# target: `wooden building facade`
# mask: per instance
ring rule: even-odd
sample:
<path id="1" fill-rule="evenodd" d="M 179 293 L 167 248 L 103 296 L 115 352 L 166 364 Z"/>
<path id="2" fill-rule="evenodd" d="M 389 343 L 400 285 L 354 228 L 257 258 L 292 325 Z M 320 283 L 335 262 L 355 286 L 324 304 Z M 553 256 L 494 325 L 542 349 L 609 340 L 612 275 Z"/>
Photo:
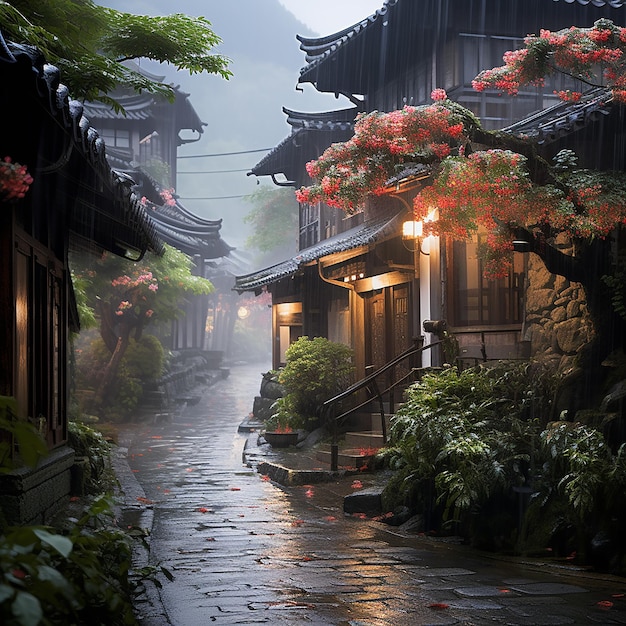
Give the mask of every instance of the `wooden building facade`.
<path id="1" fill-rule="evenodd" d="M 0 197 L 0 384 L 0 394 L 17 399 L 20 420 L 32 420 L 47 441 L 50 452 L 35 469 L 23 467 L 0 477 L 0 508 L 7 523 L 45 522 L 56 509 L 67 501 L 70 488 L 70 470 L 74 454 L 67 446 L 68 351 L 69 332 L 78 330 L 79 324 L 68 265 L 68 253 L 71 248 L 98 253 L 108 251 L 131 259 L 141 257 L 148 250 L 160 255 L 163 246 L 140 200 L 131 190 L 127 178 L 113 171 L 106 160 L 104 142 L 85 117 L 82 103 L 71 100 L 57 69 L 48 65 L 38 51 L 30 47 L 5 43 L 0 34 L 0 116 L 3 126 L 0 136 L 0 154 L 27 167 L 34 180 L 23 198 Z"/>
<path id="2" fill-rule="evenodd" d="M 364 212 L 352 218 L 323 205 L 300 206 L 301 250 L 295 257 L 272 267 L 237 278 L 236 290 L 257 291 L 264 287 L 272 293 L 274 305 L 274 368 L 282 365 L 286 348 L 299 334 L 326 336 L 354 347 L 358 377 L 363 376 L 367 367 L 383 365 L 422 335 L 427 344 L 438 337 L 423 330 L 425 320 L 444 320 L 460 341 L 462 354 L 468 358 L 487 356 L 522 356 L 528 353 L 529 342 L 525 336 L 525 295 L 528 278 L 528 255 L 515 253 L 510 275 L 497 281 L 485 281 L 476 248 L 480 241 L 458 242 L 433 239 L 409 251 L 402 242 L 402 221 L 411 218 L 411 201 L 429 174 L 418 170 L 390 182 L 390 194 L 369 200 Z M 549 80 L 544 88 L 523 89 L 516 98 L 472 90 L 471 81 L 482 69 L 501 65 L 503 52 L 520 47 L 526 35 L 544 29 L 557 30 L 574 25 L 589 26 L 602 16 L 621 24 L 626 16 L 625 3 L 617 0 L 507 0 L 386 0 L 380 10 L 342 31 L 325 37 L 307 38 L 298 36 L 306 61 L 297 83 L 311 83 L 318 91 L 344 96 L 353 106 L 349 109 L 321 114 L 288 114 L 293 133 L 251 171 L 257 175 L 270 175 L 275 181 L 296 186 L 311 184 L 304 166 L 333 142 L 344 140 L 329 132 L 329 120 L 354 118 L 359 112 L 390 111 L 409 105 L 429 104 L 432 89 L 445 88 L 449 98 L 475 112 L 486 129 L 506 128 L 523 119 L 534 128 L 530 113 L 549 110 L 555 125 L 563 111 L 552 91 L 571 86 L 561 78 Z M 424 364 L 440 363 L 444 356 L 435 351 L 424 358 Z"/>

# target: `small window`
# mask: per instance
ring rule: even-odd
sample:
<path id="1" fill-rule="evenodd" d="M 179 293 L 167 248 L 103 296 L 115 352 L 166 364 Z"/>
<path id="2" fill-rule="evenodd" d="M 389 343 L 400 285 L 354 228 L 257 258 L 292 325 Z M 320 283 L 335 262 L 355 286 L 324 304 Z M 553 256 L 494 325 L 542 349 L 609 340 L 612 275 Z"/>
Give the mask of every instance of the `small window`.
<path id="1" fill-rule="evenodd" d="M 512 268 L 507 277 L 496 280 L 486 280 L 483 275 L 483 263 L 477 253 L 480 239 L 486 235 L 480 235 L 471 241 L 453 241 L 448 247 L 451 253 L 448 257 L 448 291 L 449 317 L 454 327 L 510 325 L 521 324 L 522 318 L 522 298 L 525 272 L 524 257 L 522 253 L 512 253 Z"/>
<path id="2" fill-rule="evenodd" d="M 130 131 L 122 129 L 112 129 L 104 129 L 99 132 L 101 136 L 104 140 L 106 145 L 113 147 L 126 148 L 130 148 Z"/>

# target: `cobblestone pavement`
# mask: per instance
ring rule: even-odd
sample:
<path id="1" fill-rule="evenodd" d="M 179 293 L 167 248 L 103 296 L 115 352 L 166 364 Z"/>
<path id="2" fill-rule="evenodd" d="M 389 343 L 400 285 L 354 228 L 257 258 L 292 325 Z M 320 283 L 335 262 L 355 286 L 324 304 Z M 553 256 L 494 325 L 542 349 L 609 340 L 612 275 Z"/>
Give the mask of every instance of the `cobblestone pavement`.
<path id="1" fill-rule="evenodd" d="M 275 484 L 244 464 L 241 456 L 248 434 L 238 433 L 238 425 L 249 412 L 260 385 L 262 366 L 232 366 L 230 376 L 194 393 L 202 394 L 198 404 L 183 407 L 170 423 L 130 426 L 120 433 L 121 452 L 128 446 L 127 456 L 117 463 L 118 474 L 126 495 L 125 520 L 152 527 L 149 560 L 166 566 L 175 576 L 174 582 L 165 581 L 159 595 L 150 598 L 138 608 L 143 626 L 198 626 L 206 624 L 296 624 L 374 626 L 509 624 L 513 625 L 626 624 L 626 580 L 592 575 L 582 571 L 490 558 L 454 544 L 415 536 L 400 536 L 380 522 L 342 514 L 342 497 L 360 484 L 367 488 L 369 476 L 347 477 L 328 483 L 285 488 Z"/>

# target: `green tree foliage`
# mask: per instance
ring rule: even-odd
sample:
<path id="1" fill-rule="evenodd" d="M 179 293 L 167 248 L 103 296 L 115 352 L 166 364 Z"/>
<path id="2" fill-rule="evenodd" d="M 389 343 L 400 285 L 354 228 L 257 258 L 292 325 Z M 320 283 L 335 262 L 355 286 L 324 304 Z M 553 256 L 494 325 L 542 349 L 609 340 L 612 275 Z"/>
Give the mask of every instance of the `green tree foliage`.
<path id="1" fill-rule="evenodd" d="M 80 309 L 90 309 L 96 311 L 100 334 L 110 354 L 109 360 L 101 375 L 95 399 L 96 407 L 100 405 L 117 377 L 120 365 L 132 338 L 139 342 L 145 328 L 156 321 L 165 322 L 175 319 L 183 313 L 183 306 L 188 296 L 209 293 L 214 289 L 209 281 L 192 273 L 192 260 L 183 253 L 167 245 L 163 257 L 148 255 L 138 264 L 107 253 L 91 265 L 87 260 L 74 260 L 73 265 L 74 288 Z"/>
<path id="2" fill-rule="evenodd" d="M 263 185 L 252 194 L 246 197 L 246 201 L 254 205 L 250 212 L 244 218 L 244 222 L 252 226 L 252 233 L 246 241 L 246 245 L 263 253 L 279 252 L 289 254 L 295 252 L 298 236 L 298 207 L 293 189 L 289 188 L 272 188 Z"/>
<path id="3" fill-rule="evenodd" d="M 222 40 L 212 31 L 210 22 L 203 17 L 192 17 L 181 14 L 153 17 L 128 13 L 100 6 L 89 0 L 13 0 L 0 2 L 0 21 L 3 37 L 14 42 L 33 45 L 42 51 L 47 61 L 60 68 L 64 81 L 73 97 L 84 100 L 104 102 L 119 110 L 119 105 L 109 94 L 120 85 L 139 91 L 161 94 L 168 98 L 173 98 L 172 86 L 151 79 L 124 65 L 124 61 L 142 58 L 171 63 L 178 69 L 194 73 L 207 72 L 229 79 L 228 58 L 210 52 Z"/>

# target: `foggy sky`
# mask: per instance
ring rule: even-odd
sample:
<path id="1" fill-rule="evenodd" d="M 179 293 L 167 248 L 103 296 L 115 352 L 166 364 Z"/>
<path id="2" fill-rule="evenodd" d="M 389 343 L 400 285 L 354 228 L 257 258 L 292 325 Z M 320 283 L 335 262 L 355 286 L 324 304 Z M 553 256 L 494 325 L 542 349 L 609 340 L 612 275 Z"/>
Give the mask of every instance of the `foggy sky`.
<path id="1" fill-rule="evenodd" d="M 167 74 L 168 79 L 190 95 L 190 101 L 206 125 L 201 141 L 180 147 L 179 156 L 245 151 L 274 147 L 290 134 L 291 129 L 282 110 L 282 106 L 301 111 L 322 111 L 349 106 L 348 100 L 318 93 L 310 86 L 305 86 L 303 92 L 295 89 L 300 70 L 306 63 L 295 34 L 316 35 L 311 29 L 299 21 L 276 0 L 181 0 L 174 5 L 168 0 L 135 0 L 131 6 L 120 0 L 102 0 L 100 4 L 135 13 L 164 14 L 175 12 L 205 16 L 224 42 L 215 50 L 232 59 L 230 68 L 234 75 L 230 80 L 204 74 L 190 76 L 167 67 L 144 63 L 147 69 Z M 223 219 L 222 236 L 229 244 L 241 249 L 248 234 L 248 226 L 241 223 L 241 218 L 250 211 L 251 205 L 242 199 L 196 200 L 190 198 L 211 198 L 250 194 L 257 188 L 257 179 L 243 172 L 210 174 L 183 174 L 187 171 L 200 172 L 233 169 L 250 169 L 264 157 L 265 151 L 250 154 L 215 157 L 179 159 L 177 191 L 184 206 L 201 217 L 212 219 Z M 355 15 L 353 23 L 373 13 L 365 1 L 363 13 Z M 268 178 L 261 178 L 259 183 L 274 186 Z"/>

